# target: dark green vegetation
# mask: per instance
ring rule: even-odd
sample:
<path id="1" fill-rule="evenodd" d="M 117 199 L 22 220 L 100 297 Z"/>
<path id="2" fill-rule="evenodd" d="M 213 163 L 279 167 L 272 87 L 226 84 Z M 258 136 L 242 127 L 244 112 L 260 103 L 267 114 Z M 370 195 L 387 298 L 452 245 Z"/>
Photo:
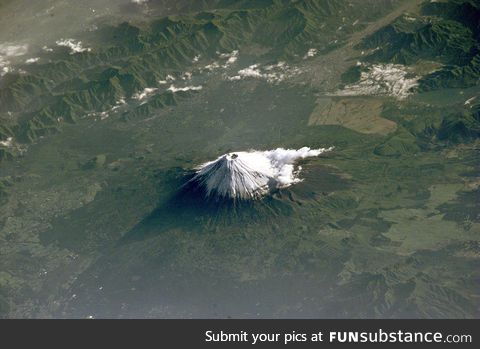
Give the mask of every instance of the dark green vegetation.
<path id="1" fill-rule="evenodd" d="M 0 315 L 4 317 L 376 317 L 470 318 L 477 316 L 479 268 L 479 147 L 480 115 L 478 76 L 478 2 L 456 1 L 423 4 L 419 1 L 346 1 L 313 0 L 297 1 L 214 1 L 160 2 L 184 14 L 138 23 L 103 26 L 81 39 L 92 51 L 73 54 L 63 47 L 42 54 L 39 63 L 22 66 L 26 73 L 10 73 L 0 78 Z M 302 162 L 304 181 L 257 202 L 233 206 L 205 202 L 194 193 L 179 190 L 194 166 L 233 150 L 333 146 L 335 152 Z M 391 63 L 409 65 L 420 76 L 418 92 L 403 101 L 384 96 L 330 97 L 322 94 L 335 92 L 338 87 L 358 81 L 365 66 L 354 66 L 358 59 L 364 63 Z M 269 82 L 263 78 L 226 79 L 251 64 L 270 65 L 281 60 L 300 71 L 280 81 Z M 325 111 L 317 106 L 320 100 L 328 106 L 350 108 L 338 123 L 309 122 L 312 114 Z M 202 86 L 201 90 L 169 91 L 168 86 Z M 228 66 L 225 62 L 233 50 L 239 50 L 238 61 Z M 369 128 L 358 126 L 359 110 L 366 122 L 379 123 Z M 136 98 L 145 88 L 157 88 L 146 99 Z M 369 106 L 381 115 L 371 119 L 364 115 Z M 313 57 L 305 57 L 311 47 L 317 50 Z M 220 67 L 207 69 L 215 61 Z M 193 76 L 182 79 L 187 71 Z"/>
<path id="2" fill-rule="evenodd" d="M 424 60 L 438 62 L 444 66 L 426 76 L 420 81 L 420 90 L 429 90 L 450 87 L 468 87 L 478 85 L 480 77 L 480 5 L 479 1 L 449 1 L 447 2 L 432 2 L 424 4 L 419 14 L 406 14 L 398 18 L 394 22 L 365 39 L 359 46 L 364 49 L 376 49 L 368 58 L 370 61 L 396 63 L 411 65 Z"/>
<path id="3" fill-rule="evenodd" d="M 58 131 L 63 123 L 73 123 L 86 114 L 105 111 L 111 108 L 122 98 L 131 98 L 134 93 L 155 85 L 169 74 L 173 74 L 191 66 L 193 57 L 201 54 L 203 61 L 213 58 L 217 52 L 230 52 L 242 45 L 259 45 L 265 48 L 265 55 L 270 59 L 287 58 L 306 51 L 311 45 L 320 46 L 323 51 L 328 51 L 340 43 L 330 44 L 336 36 L 337 27 L 342 25 L 342 36 L 346 37 L 353 29 L 352 22 L 360 15 L 366 20 L 379 15 L 381 10 L 372 10 L 374 0 L 361 11 L 349 11 L 348 2 L 328 1 L 306 1 L 294 2 L 282 1 L 246 2 L 243 6 L 237 2 L 221 1 L 215 6 L 221 9 L 213 12 L 200 12 L 194 15 L 163 18 L 138 27 L 126 22 L 114 27 L 103 28 L 95 34 L 99 44 L 95 50 L 71 55 L 67 48 L 62 48 L 42 58 L 51 62 L 24 67 L 28 73 L 7 74 L 2 80 L 0 87 L 0 139 L 12 136 L 20 142 L 31 142 L 42 136 Z M 177 97 L 170 92 L 166 92 L 137 108 L 133 107 L 126 117 L 147 116 L 157 109 L 177 103 Z M 345 13 L 343 17 L 335 16 L 339 13 Z M 3 158 L 12 154 L 2 154 Z M 208 3 L 207 7 L 216 7 Z"/>

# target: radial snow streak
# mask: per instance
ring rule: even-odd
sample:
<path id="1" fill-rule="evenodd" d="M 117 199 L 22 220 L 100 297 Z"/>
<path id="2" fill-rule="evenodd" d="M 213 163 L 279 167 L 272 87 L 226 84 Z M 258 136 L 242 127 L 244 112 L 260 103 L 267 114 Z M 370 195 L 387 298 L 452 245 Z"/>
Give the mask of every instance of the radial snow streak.
<path id="1" fill-rule="evenodd" d="M 299 159 L 316 156 L 333 149 L 333 147 L 329 148 L 311 149 L 307 146 L 297 150 L 280 148 L 268 151 L 232 152 L 221 156 L 215 160 L 203 164 L 198 167 L 194 176 L 190 182 L 194 183 L 204 189 L 207 197 L 215 197 L 247 200 L 260 198 L 271 190 L 277 188 L 284 188 L 301 181 L 298 177 L 301 167 L 295 168 L 295 162 Z"/>

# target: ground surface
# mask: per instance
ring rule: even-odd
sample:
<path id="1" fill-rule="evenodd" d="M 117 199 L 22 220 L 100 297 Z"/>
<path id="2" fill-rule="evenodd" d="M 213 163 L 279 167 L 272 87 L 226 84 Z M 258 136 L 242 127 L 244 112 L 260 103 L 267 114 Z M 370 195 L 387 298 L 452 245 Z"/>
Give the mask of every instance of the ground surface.
<path id="1" fill-rule="evenodd" d="M 20 2 L 0 1 L 0 238 L 0 315 L 4 317 L 247 317 L 470 318 L 479 316 L 479 192 L 480 76 L 478 2 L 364 1 L 146 1 L 139 4 L 125 0 L 119 4 L 104 2 L 39 1 L 35 8 L 22 9 Z M 302 161 L 302 182 L 256 202 L 233 205 L 211 202 L 180 189 L 195 166 L 227 152 L 253 149 L 296 148 L 335 146 L 332 152 Z M 72 17 L 67 31 L 65 22 L 74 11 L 86 14 L 81 21 Z"/>

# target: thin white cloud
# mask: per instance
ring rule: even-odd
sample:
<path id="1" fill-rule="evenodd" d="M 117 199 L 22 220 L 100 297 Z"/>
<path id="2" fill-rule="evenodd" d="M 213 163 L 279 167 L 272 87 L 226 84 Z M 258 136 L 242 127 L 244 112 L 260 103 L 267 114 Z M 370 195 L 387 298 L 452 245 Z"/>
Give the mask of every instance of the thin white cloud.
<path id="1" fill-rule="evenodd" d="M 91 51 L 91 48 L 84 48 L 81 41 L 77 41 L 73 39 L 61 39 L 56 41 L 57 46 L 61 46 L 69 48 L 71 52 L 69 53 L 72 54 L 84 52 L 88 52 Z"/>
<path id="2" fill-rule="evenodd" d="M 226 69 L 232 65 L 238 60 L 239 53 L 238 49 L 228 53 L 221 53 L 217 52 L 219 60 L 211 63 L 205 66 L 204 69 L 211 71 L 213 71 L 221 68 Z"/>
<path id="3" fill-rule="evenodd" d="M 168 82 L 175 81 L 176 79 L 175 77 L 169 74 L 165 77 L 165 79 L 163 80 L 159 80 L 158 83 L 161 84 L 167 84 Z"/>
<path id="4" fill-rule="evenodd" d="M 41 59 L 38 57 L 32 57 L 34 58 L 30 58 L 25 61 L 26 64 L 30 64 L 38 62 Z"/>
<path id="5" fill-rule="evenodd" d="M 4 44 L 0 44 L 0 77 L 10 72 L 14 71 L 14 68 L 10 65 L 12 64 L 11 60 L 17 57 L 25 55 L 28 51 L 28 45 L 26 44 L 2 43 Z"/>
<path id="6" fill-rule="evenodd" d="M 8 138 L 4 140 L 0 140 L 0 146 L 7 147 L 5 148 L 9 148 L 13 147 L 13 139 L 12 137 L 8 137 Z"/>
<path id="7" fill-rule="evenodd" d="M 331 151 L 333 147 L 329 148 L 311 149 L 307 146 L 297 150 L 280 148 L 267 151 L 250 151 L 234 152 L 222 155 L 215 160 L 200 165 L 190 183 L 194 183 L 204 189 L 207 197 L 214 196 L 222 198 L 238 199 L 242 200 L 257 199 L 269 193 L 271 189 L 283 188 L 302 181 L 299 177 L 300 167 L 294 166 L 297 160 L 309 157 L 315 157 L 327 151 Z"/>
<path id="8" fill-rule="evenodd" d="M 146 88 L 136 93 L 132 96 L 132 98 L 140 101 L 145 99 L 155 93 L 158 89 L 156 88 Z"/>
<path id="9" fill-rule="evenodd" d="M 176 87 L 174 85 L 171 85 L 168 89 L 168 91 L 170 91 L 174 93 L 177 92 L 196 91 L 202 90 L 203 88 L 201 85 L 197 86 Z"/>
<path id="10" fill-rule="evenodd" d="M 296 75 L 300 73 L 300 69 L 291 67 L 287 64 L 282 61 L 275 64 L 263 66 L 259 64 L 254 64 L 242 69 L 238 71 L 236 75 L 228 76 L 227 79 L 231 81 L 236 81 L 249 78 L 254 79 L 260 79 L 265 80 L 270 83 L 277 83 L 283 81 L 288 78 Z"/>
<path id="11" fill-rule="evenodd" d="M 318 53 L 317 49 L 313 48 L 310 48 L 306 53 L 304 57 L 303 58 L 305 59 L 313 57 Z"/>
<path id="12" fill-rule="evenodd" d="M 413 89 L 418 85 L 419 76 L 414 76 L 408 77 L 409 73 L 408 68 L 399 64 L 374 64 L 376 65 L 366 66 L 365 71 L 361 72 L 360 80 L 356 83 L 345 86 L 342 90 L 337 91 L 334 95 L 345 96 L 370 95 L 377 95 L 392 96 L 398 99 L 404 99 L 413 93 Z"/>

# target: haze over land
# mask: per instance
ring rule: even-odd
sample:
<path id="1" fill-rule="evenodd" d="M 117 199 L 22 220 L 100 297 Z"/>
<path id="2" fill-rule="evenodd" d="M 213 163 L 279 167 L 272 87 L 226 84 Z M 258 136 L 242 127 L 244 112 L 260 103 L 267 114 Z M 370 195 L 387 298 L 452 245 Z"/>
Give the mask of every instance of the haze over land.
<path id="1" fill-rule="evenodd" d="M 283 317 L 470 318 L 478 316 L 479 224 L 480 43 L 479 1 L 316 0 L 94 1 L 0 1 L 0 317 Z M 262 199 L 237 205 L 209 202 L 195 192 L 181 190 L 198 165 L 234 151 L 336 147 L 330 152 L 300 160 L 302 182 L 267 193 Z"/>

